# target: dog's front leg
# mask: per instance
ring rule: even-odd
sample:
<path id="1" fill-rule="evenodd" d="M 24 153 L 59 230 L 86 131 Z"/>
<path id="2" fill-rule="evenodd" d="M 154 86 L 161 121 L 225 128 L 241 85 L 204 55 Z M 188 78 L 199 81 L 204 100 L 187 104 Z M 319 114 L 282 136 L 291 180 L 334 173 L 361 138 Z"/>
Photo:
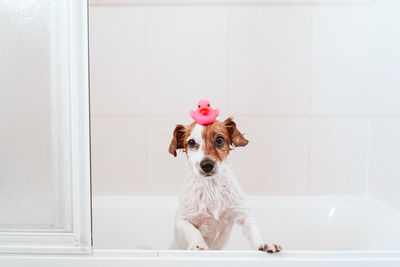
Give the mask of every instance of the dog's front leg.
<path id="1" fill-rule="evenodd" d="M 264 242 L 261 235 L 258 224 L 255 218 L 249 210 L 245 209 L 241 214 L 237 220 L 237 222 L 242 228 L 244 234 L 250 242 L 253 249 L 269 252 L 269 253 L 278 252 L 282 250 L 281 246 L 272 243 Z"/>
<path id="2" fill-rule="evenodd" d="M 175 231 L 175 235 L 177 245 L 182 249 L 197 250 L 207 250 L 208 248 L 200 232 L 195 226 L 185 219 L 180 218 L 176 220 Z"/>

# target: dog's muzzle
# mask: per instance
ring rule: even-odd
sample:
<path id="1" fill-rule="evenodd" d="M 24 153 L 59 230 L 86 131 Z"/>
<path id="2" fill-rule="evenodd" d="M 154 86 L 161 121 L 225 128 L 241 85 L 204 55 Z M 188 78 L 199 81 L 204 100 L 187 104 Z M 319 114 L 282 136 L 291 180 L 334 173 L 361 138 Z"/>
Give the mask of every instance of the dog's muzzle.
<path id="1" fill-rule="evenodd" d="M 206 175 L 208 174 L 212 174 L 213 171 L 215 166 L 215 162 L 213 160 L 207 159 L 205 159 L 200 162 L 201 171 L 202 170 Z"/>

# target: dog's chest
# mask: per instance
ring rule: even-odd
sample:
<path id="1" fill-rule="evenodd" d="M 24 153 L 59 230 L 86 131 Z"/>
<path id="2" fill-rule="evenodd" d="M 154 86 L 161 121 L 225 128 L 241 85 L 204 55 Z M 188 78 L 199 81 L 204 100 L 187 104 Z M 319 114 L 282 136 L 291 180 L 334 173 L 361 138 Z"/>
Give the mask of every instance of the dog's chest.
<path id="1" fill-rule="evenodd" d="M 181 204 L 183 208 L 183 212 L 188 221 L 198 228 L 202 235 L 211 239 L 217 238 L 222 232 L 229 228 L 228 226 L 233 224 L 235 217 L 235 208 L 237 205 L 236 200 L 238 199 L 238 195 L 229 183 L 225 183 L 222 181 L 207 181 L 201 184 L 193 184 L 186 193 L 181 200 Z"/>
<path id="2" fill-rule="evenodd" d="M 217 219 L 213 216 L 209 216 L 199 215 L 191 218 L 190 221 L 195 227 L 199 229 L 205 239 L 214 240 L 218 238 L 222 234 L 229 229 L 233 222 L 233 218 L 227 212 L 223 212 Z"/>
<path id="3" fill-rule="evenodd" d="M 221 216 L 230 217 L 232 207 L 235 206 L 235 199 L 237 199 L 237 194 L 230 184 L 225 181 L 214 179 L 216 180 L 206 180 L 191 184 L 187 189 L 185 194 L 181 197 L 181 204 L 187 217 L 192 219 L 196 218 L 209 217 L 213 218 L 218 221 Z"/>

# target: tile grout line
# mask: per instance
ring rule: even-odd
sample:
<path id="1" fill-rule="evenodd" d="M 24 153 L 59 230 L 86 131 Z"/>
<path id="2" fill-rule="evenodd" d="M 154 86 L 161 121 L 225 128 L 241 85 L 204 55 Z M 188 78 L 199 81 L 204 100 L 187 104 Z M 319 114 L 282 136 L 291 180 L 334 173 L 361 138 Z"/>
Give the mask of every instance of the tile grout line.
<path id="1" fill-rule="evenodd" d="M 371 150 L 371 118 L 370 115 L 367 119 L 367 126 L 366 124 L 367 130 L 366 142 L 366 146 L 365 165 L 366 163 L 365 170 L 365 184 L 364 193 L 367 197 L 369 194 L 370 172 L 371 154 L 370 156 Z M 371 39 L 373 35 L 373 26 L 371 22 L 369 24 L 369 35 Z M 370 50 L 374 51 L 376 46 L 375 42 L 372 42 L 372 48 L 370 43 L 369 46 L 369 50 Z M 371 116 L 372 115 L 372 111 L 370 106 L 369 108 L 369 112 Z M 371 13 L 371 9 L 370 7 L 368 11 L 370 16 L 372 15 Z M 379 90 L 379 86 L 380 85 L 376 84 L 378 86 L 377 90 Z M 380 100 L 380 94 L 379 96 L 378 103 Z M 375 61 L 376 59 L 374 56 L 373 60 Z M 378 80 L 379 78 L 379 71 L 378 73 Z M 376 64 L 373 65 L 376 66 Z"/>
<path id="2" fill-rule="evenodd" d="M 292 117 L 299 118 L 400 118 L 400 115 L 386 115 L 382 114 L 382 115 L 378 114 L 374 115 L 362 114 L 336 115 L 332 114 L 320 115 L 296 114 L 256 114 L 258 113 L 250 114 L 244 114 L 236 113 L 232 116 L 248 117 L 261 118 L 259 117 L 272 118 L 294 118 Z M 161 118 L 166 117 L 187 116 L 187 114 L 177 114 L 173 113 L 169 114 L 160 114 L 145 113 L 141 114 L 92 114 L 92 117 L 99 118 L 104 118 L 111 117 L 109 118 L 118 117 L 145 117 L 143 118 L 152 117 L 157 117 Z"/>
<path id="3" fill-rule="evenodd" d="M 254 7 L 285 6 L 283 7 L 292 6 L 363 6 L 372 4 L 375 0 L 351 0 L 347 3 L 341 0 L 337 0 L 326 3 L 321 0 L 277 0 L 273 1 L 265 0 L 253 0 L 249 1 L 245 0 L 225 0 L 221 1 L 203 0 L 151 0 L 147 1 L 137 0 L 90 0 L 90 6 L 99 7 L 116 6 L 120 7 L 139 6 L 148 6 L 152 7 L 157 6 L 204 6 L 208 7 L 221 6 L 247 6 Z"/>
<path id="4" fill-rule="evenodd" d="M 375 66 L 379 66 L 379 70 L 377 72 L 377 80 L 378 80 L 376 85 L 378 86 L 378 110 L 375 112 L 378 114 L 383 115 L 383 98 L 382 79 L 382 67 L 379 63 L 383 62 L 380 60 L 375 56 L 374 58 L 375 62 Z M 375 38 L 374 42 L 373 43 L 373 51 L 378 51 L 379 44 L 378 46 L 377 41 L 377 40 L 381 40 L 379 38 Z M 379 11 L 378 13 L 374 12 L 373 22 L 374 21 L 380 21 L 381 14 Z M 376 27 L 378 26 L 374 25 L 373 24 L 371 31 L 372 31 L 371 36 L 375 35 Z"/>
<path id="5" fill-rule="evenodd" d="M 312 129 L 311 124 L 312 126 L 312 121 L 310 117 L 308 120 L 308 124 L 307 143 L 307 195 L 310 195 L 311 193 L 311 144 L 312 140 L 311 135 Z"/>
<path id="6" fill-rule="evenodd" d="M 311 115 L 312 113 L 312 104 L 313 88 L 313 84 L 312 80 L 313 76 L 312 72 L 313 70 L 313 63 L 312 65 L 314 53 L 313 52 L 313 43 L 314 31 L 313 27 L 314 21 L 314 8 L 310 7 L 310 17 L 311 15 L 310 21 L 311 23 L 310 28 L 311 26 L 310 35 L 310 44 L 309 59 L 308 72 L 309 70 L 308 77 L 308 114 Z"/>
<path id="7" fill-rule="evenodd" d="M 369 117 L 367 120 L 367 129 L 366 148 L 366 170 L 365 176 L 366 174 L 365 187 L 365 195 L 368 196 L 369 194 L 369 187 L 370 177 L 370 173 L 371 167 L 370 169 L 371 157 L 371 120 Z"/>
<path id="8" fill-rule="evenodd" d="M 312 114 L 312 105 L 313 85 L 312 79 L 313 75 L 312 73 L 313 67 L 313 41 L 314 31 L 313 27 L 314 23 L 314 9 L 312 6 L 310 9 L 310 29 L 311 27 L 310 34 L 310 46 L 308 72 L 309 70 L 308 77 L 308 114 Z M 308 115 L 308 122 L 307 145 L 307 194 L 310 195 L 311 193 L 311 144 L 312 140 L 311 136 L 312 130 L 312 117 Z"/>
<path id="9" fill-rule="evenodd" d="M 231 30 L 230 23 L 231 19 L 230 18 L 231 11 L 231 7 L 226 7 L 226 54 L 225 52 L 226 60 L 225 58 L 226 66 L 226 93 L 226 107 L 228 115 L 231 111 L 230 102 L 230 92 L 231 88 L 230 79 L 230 62 L 229 58 L 231 53 L 230 52 L 230 28 Z"/>
<path id="10" fill-rule="evenodd" d="M 144 34 L 143 38 L 144 40 L 145 54 L 145 62 L 144 66 L 145 72 L 144 82 L 145 94 L 145 108 L 146 112 L 143 117 L 144 117 L 146 130 L 145 139 L 146 148 L 144 160 L 145 160 L 145 191 L 150 195 L 149 169 L 149 137 L 148 139 L 149 133 L 149 126 L 148 121 L 151 115 L 147 112 L 147 108 L 149 99 L 148 89 L 149 85 L 148 86 L 149 72 L 149 59 L 148 33 L 149 29 L 148 28 L 148 10 L 146 7 L 142 7 L 143 17 L 144 30 Z"/>
<path id="11" fill-rule="evenodd" d="M 370 195 L 370 188 L 372 156 L 372 138 L 373 118 L 380 117 L 382 116 L 382 103 L 383 98 L 382 81 L 382 68 L 379 67 L 379 61 L 376 55 L 373 59 L 374 66 L 378 66 L 377 77 L 377 83 L 376 83 L 378 94 L 378 103 L 377 110 L 374 110 L 374 113 L 381 115 L 381 116 L 374 116 L 371 111 L 367 121 L 367 141 L 366 162 L 366 176 L 365 193 L 366 197 Z M 378 48 L 377 41 L 379 38 L 376 39 L 372 38 L 374 36 L 376 29 L 376 24 L 373 24 L 373 22 L 370 22 L 369 27 L 369 31 L 370 37 L 375 40 L 369 45 L 373 46 L 368 48 L 375 52 Z M 370 17 L 371 15 L 374 22 L 379 21 L 380 14 L 373 11 L 372 7 L 369 7 Z"/>

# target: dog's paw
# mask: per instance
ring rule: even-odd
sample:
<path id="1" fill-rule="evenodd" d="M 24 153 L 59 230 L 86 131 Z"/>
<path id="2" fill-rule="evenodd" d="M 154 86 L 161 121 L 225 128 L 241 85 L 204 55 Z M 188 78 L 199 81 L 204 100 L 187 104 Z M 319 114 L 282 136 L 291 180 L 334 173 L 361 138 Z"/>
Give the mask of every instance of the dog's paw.
<path id="1" fill-rule="evenodd" d="M 190 245 L 188 249 L 189 250 L 208 250 L 208 248 L 206 244 L 196 243 L 191 245 Z"/>
<path id="2" fill-rule="evenodd" d="M 268 243 L 270 242 L 263 244 L 260 245 L 258 250 L 260 251 L 264 251 L 270 253 L 279 252 L 283 249 L 282 248 L 281 246 L 274 243 Z"/>

